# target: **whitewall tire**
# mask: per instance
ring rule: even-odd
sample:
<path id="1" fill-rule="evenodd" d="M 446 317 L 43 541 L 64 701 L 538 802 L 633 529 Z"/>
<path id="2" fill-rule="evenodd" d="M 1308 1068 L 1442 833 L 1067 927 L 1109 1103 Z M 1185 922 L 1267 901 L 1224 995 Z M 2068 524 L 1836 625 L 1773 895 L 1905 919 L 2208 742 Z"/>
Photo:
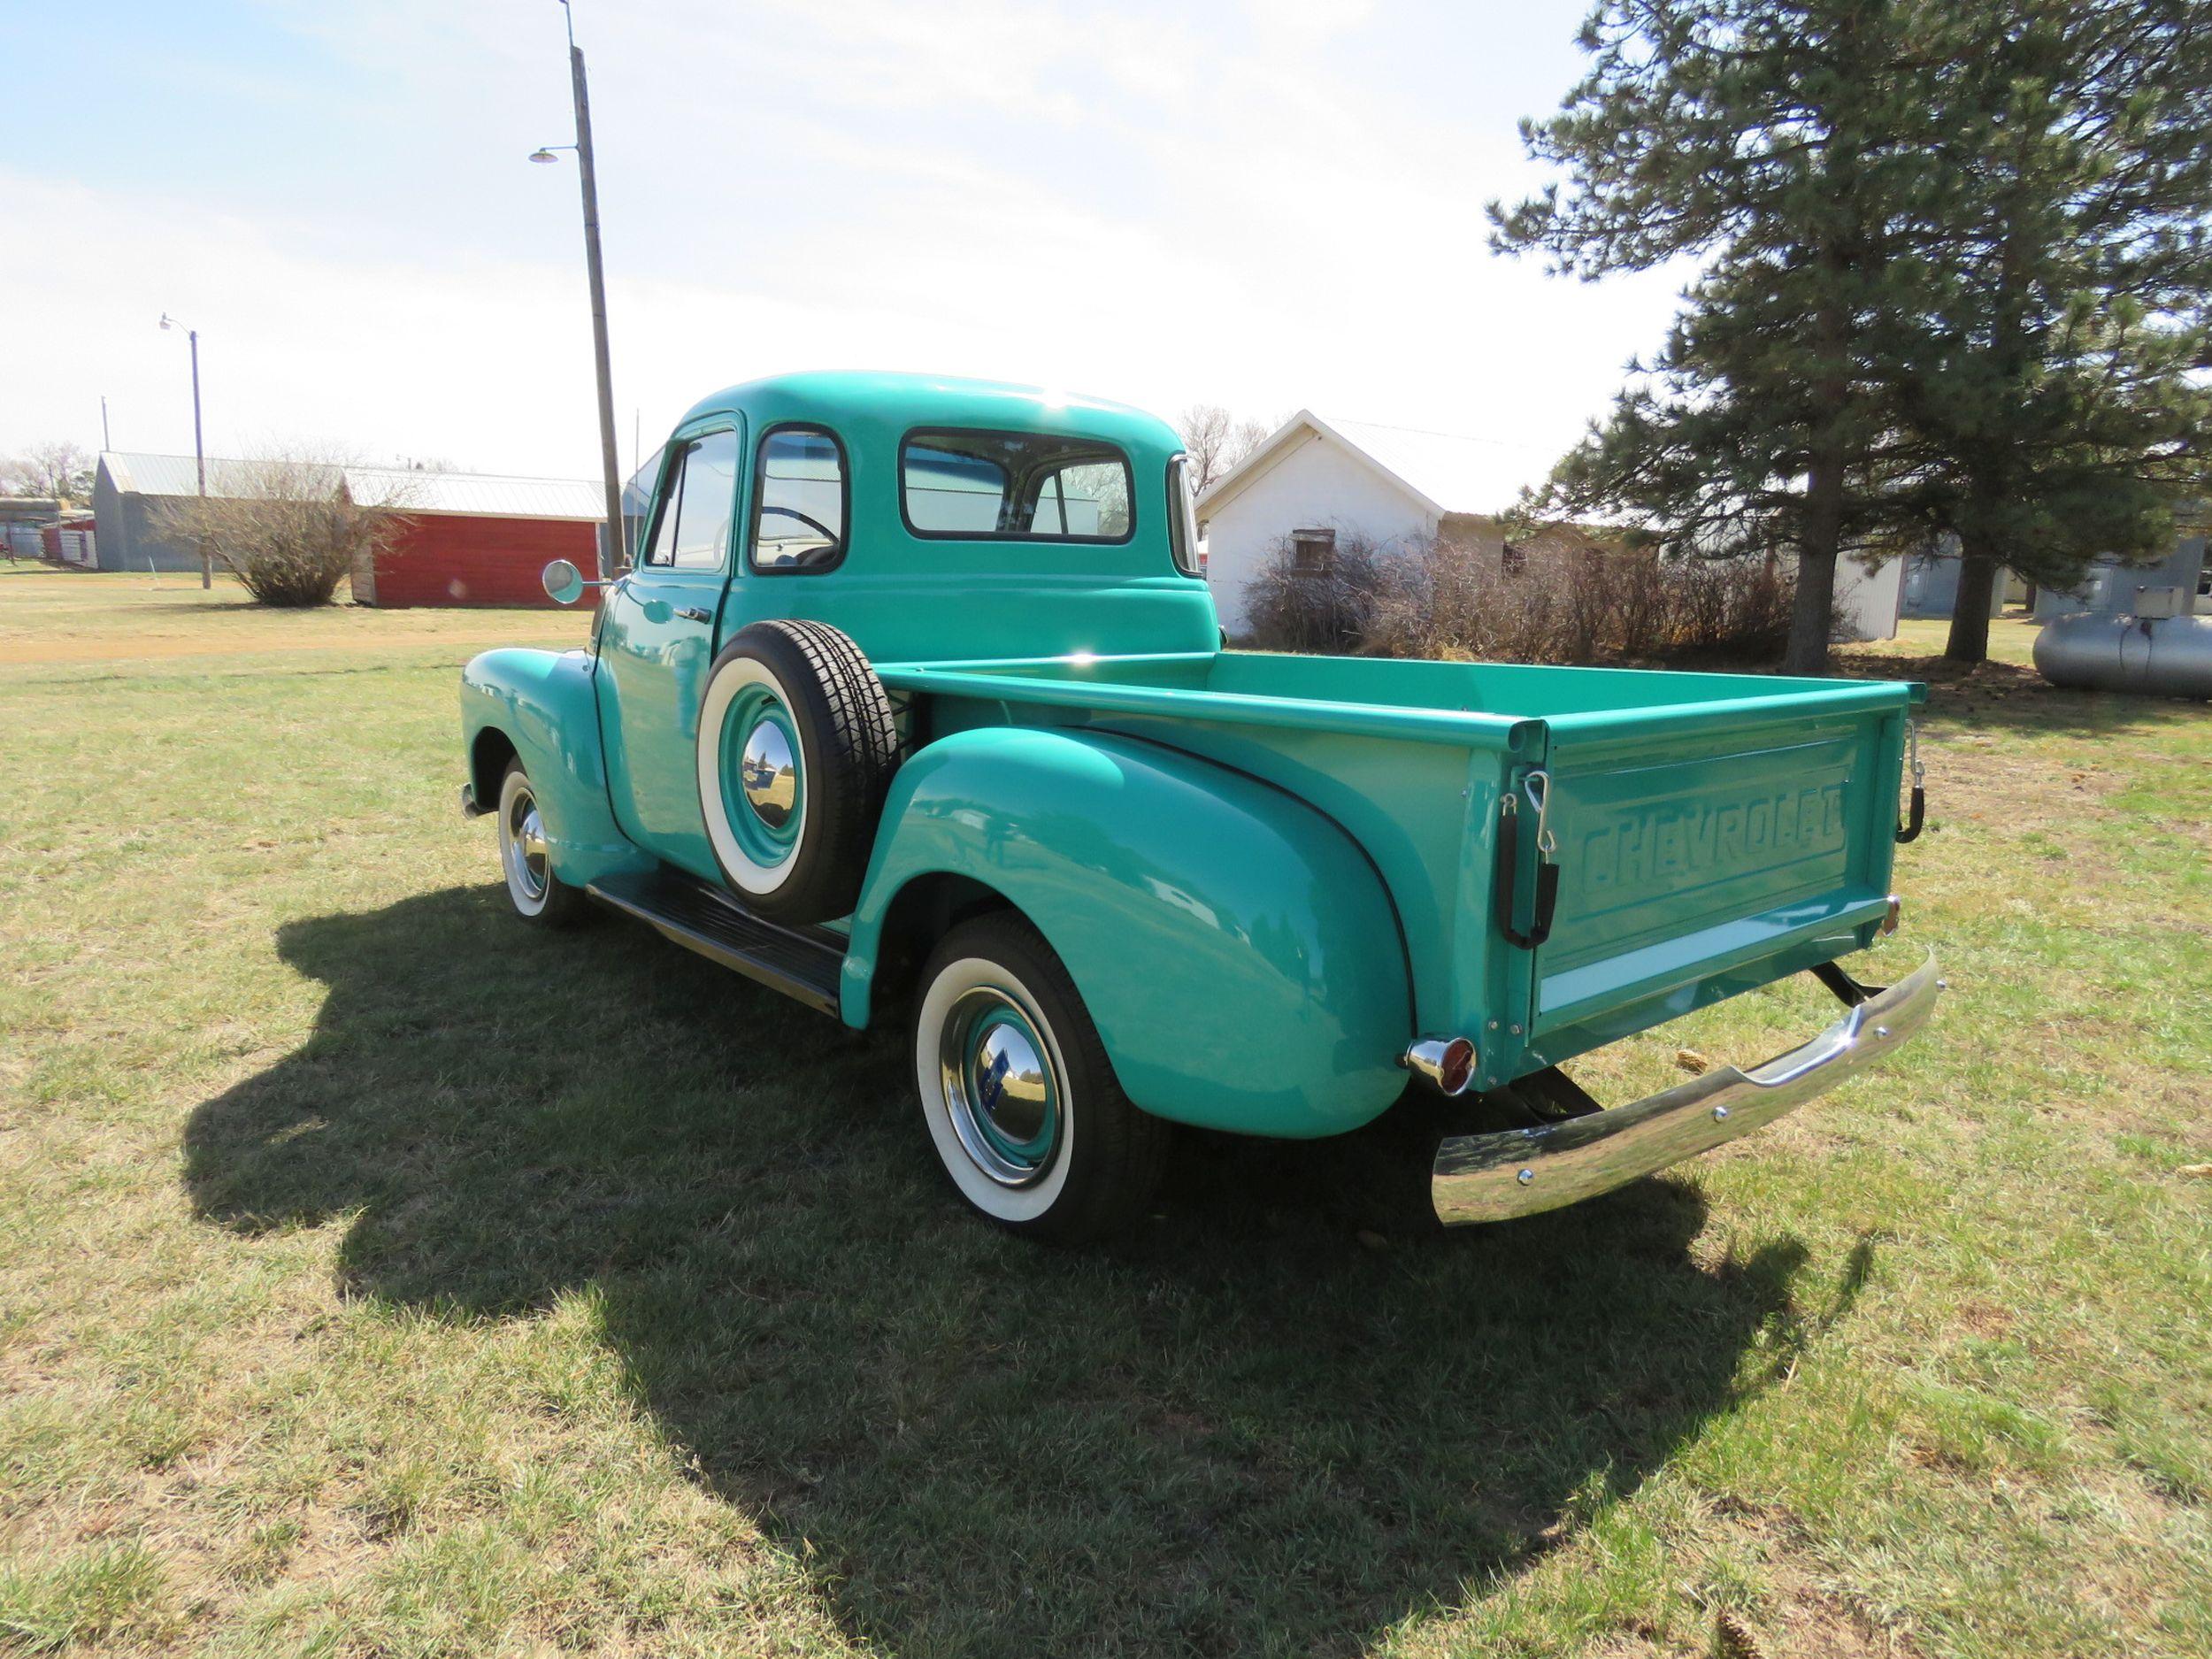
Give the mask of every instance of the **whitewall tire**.
<path id="1" fill-rule="evenodd" d="M 1130 1221 L 1156 1185 L 1169 1127 L 1132 1105 L 1118 1086 L 1094 1025 L 1061 962 L 1033 928 L 1013 912 L 998 912 L 964 923 L 946 935 L 923 970 L 916 1003 L 911 1055 L 925 1125 L 939 1162 L 962 1196 L 979 1212 L 1008 1229 L 1068 1243 L 1092 1238 Z"/>
<path id="2" fill-rule="evenodd" d="M 887 694 L 864 655 L 849 637 L 825 624 L 780 620 L 753 624 L 740 631 L 718 654 L 709 673 L 697 729 L 695 773 L 703 820 L 717 864 L 731 889 L 750 908 L 780 923 L 817 922 L 849 914 L 856 899 L 897 753 L 897 732 Z"/>
<path id="3" fill-rule="evenodd" d="M 768 664 L 749 656 L 722 663 L 709 683 L 702 706 L 697 748 L 698 786 L 706 829 L 718 864 L 730 885 L 747 898 L 772 900 L 788 883 L 804 833 L 808 804 L 803 785 L 803 745 L 795 732 L 791 694 Z"/>
<path id="4" fill-rule="evenodd" d="M 589 913 L 586 895 L 560 878 L 554 868 L 551 843 L 534 788 L 520 759 L 510 760 L 502 779 L 496 817 L 502 866 L 509 896 L 518 916 L 547 926 L 564 926 Z"/>

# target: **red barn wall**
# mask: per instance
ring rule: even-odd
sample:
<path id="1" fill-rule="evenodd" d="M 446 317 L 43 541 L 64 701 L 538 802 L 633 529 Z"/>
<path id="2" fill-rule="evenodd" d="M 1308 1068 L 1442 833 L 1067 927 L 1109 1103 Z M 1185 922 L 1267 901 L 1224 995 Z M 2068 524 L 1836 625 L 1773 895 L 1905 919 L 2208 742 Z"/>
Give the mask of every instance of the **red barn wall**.
<path id="1" fill-rule="evenodd" d="M 588 575 L 596 568 L 598 526 L 585 521 L 446 515 L 405 515 L 395 541 L 376 559 L 374 603 L 380 607 L 489 605 L 552 606 L 540 581 L 546 563 L 565 557 Z"/>

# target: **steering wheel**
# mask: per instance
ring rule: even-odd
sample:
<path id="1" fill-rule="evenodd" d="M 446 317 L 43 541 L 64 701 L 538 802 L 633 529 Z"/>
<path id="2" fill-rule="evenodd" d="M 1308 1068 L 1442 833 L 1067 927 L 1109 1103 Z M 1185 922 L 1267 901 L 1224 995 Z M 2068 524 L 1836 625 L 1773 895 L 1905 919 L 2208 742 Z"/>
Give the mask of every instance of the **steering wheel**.
<path id="1" fill-rule="evenodd" d="M 797 520 L 820 534 L 826 541 L 833 544 L 838 543 L 841 539 L 830 527 L 807 514 L 789 507 L 764 503 L 760 509 L 762 515 L 780 514 Z"/>

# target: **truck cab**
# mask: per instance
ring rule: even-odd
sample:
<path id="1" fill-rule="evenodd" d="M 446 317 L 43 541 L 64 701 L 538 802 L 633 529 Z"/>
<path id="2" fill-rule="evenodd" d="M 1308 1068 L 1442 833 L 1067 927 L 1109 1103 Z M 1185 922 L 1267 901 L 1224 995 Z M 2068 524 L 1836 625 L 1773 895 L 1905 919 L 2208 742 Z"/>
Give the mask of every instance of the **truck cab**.
<path id="1" fill-rule="evenodd" d="M 1914 685 L 1277 656 L 1226 650 L 1199 565 L 1180 440 L 1166 424 L 1125 406 L 995 383 L 892 374 L 798 374 L 734 387 L 700 402 L 673 430 L 627 570 L 603 586 L 589 650 L 486 652 L 462 675 L 467 804 L 496 818 L 508 891 L 526 919 L 561 923 L 612 909 L 855 1027 L 905 1017 L 925 1128 L 955 1188 L 1000 1225 L 1062 1239 L 1104 1231 L 1141 1202 L 1178 1124 L 1279 1137 L 1348 1133 L 1413 1094 L 1483 1101 L 1509 1125 L 1444 1141 L 1431 1176 L 1440 1220 L 1496 1219 L 1568 1202 L 1734 1137 L 1887 1052 L 1923 1022 L 1936 995 L 1933 964 L 1893 988 L 1862 986 L 1835 964 L 1897 922 L 1889 887 Z M 1628 1107 L 1601 1110 L 1560 1068 L 1578 1054 L 1797 971 L 1820 972 L 1846 1013 L 1801 1050 Z M 573 601 L 589 584 L 557 565 L 548 589 Z"/>
<path id="2" fill-rule="evenodd" d="M 718 881 L 694 774 L 693 734 L 707 670 L 721 644 L 750 623 L 799 618 L 834 626 L 875 661 L 1210 651 L 1219 641 L 1210 598 L 1196 571 L 1179 438 L 1161 422 L 1118 405 L 970 382 L 904 376 L 806 374 L 735 388 L 700 403 L 672 434 L 629 573 L 605 595 L 596 639 L 613 814 L 627 835 L 680 869 Z"/>

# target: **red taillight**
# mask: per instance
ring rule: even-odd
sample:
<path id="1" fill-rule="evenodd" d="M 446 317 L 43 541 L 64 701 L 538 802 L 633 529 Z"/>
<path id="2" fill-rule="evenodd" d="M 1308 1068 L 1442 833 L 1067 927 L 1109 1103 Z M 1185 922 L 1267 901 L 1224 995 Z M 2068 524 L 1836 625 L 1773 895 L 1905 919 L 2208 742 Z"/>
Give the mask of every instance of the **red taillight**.
<path id="1" fill-rule="evenodd" d="M 1400 1064 L 1421 1076 L 1446 1096 L 1456 1096 L 1465 1092 L 1471 1083 L 1479 1057 L 1474 1043 L 1465 1037 L 1431 1036 L 1417 1040 L 1402 1056 Z"/>
<path id="2" fill-rule="evenodd" d="M 1463 1037 L 1453 1039 L 1447 1046 L 1439 1073 L 1439 1085 L 1447 1095 L 1457 1095 L 1465 1091 L 1471 1082 L 1476 1060 L 1476 1051 L 1472 1042 Z"/>

